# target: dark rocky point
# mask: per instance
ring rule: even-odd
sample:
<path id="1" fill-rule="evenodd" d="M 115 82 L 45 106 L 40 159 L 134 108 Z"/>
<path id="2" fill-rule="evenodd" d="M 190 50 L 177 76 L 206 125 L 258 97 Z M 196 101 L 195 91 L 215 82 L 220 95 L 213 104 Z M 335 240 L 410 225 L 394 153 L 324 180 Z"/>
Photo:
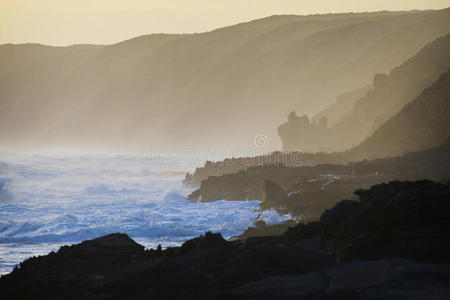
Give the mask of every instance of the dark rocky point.
<path id="1" fill-rule="evenodd" d="M 4 299 L 259 299 L 448 299 L 450 295 L 450 185 L 428 181 L 411 182 L 393 182 L 377 185 L 369 189 L 356 191 L 360 201 L 344 200 L 325 212 L 319 221 L 298 225 L 290 229 L 283 236 L 267 236 L 225 241 L 220 234 L 212 233 L 187 241 L 180 247 L 152 250 L 146 250 L 124 234 L 112 234 L 75 245 L 62 247 L 58 252 L 28 259 L 10 273 L 0 278 L 0 290 Z"/>

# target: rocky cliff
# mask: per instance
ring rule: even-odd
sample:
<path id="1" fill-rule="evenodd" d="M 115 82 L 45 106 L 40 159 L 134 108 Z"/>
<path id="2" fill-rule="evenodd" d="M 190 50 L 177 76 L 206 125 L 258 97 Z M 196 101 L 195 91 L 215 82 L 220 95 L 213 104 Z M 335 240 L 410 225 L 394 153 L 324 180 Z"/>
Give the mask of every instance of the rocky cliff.
<path id="1" fill-rule="evenodd" d="M 274 16 L 198 34 L 157 34 L 142 36 L 111 45 L 79 45 L 68 47 L 52 47 L 34 44 L 12 45 L 0 45 L 0 146 L 4 148 L 67 147 L 71 149 L 117 152 L 126 151 L 139 152 L 147 150 L 148 144 L 170 149 L 215 147 L 226 149 L 251 145 L 255 136 L 262 133 L 268 136 L 270 141 L 277 141 L 275 129 L 289 111 L 295 110 L 304 114 L 312 114 L 331 104 L 336 95 L 369 84 L 373 74 L 387 72 L 413 55 L 429 42 L 450 31 L 449 9 L 437 11 L 387 12 L 335 14 L 303 16 Z M 270 146 L 272 150 L 279 147 L 276 143 Z"/>
<path id="2" fill-rule="evenodd" d="M 450 136 L 450 118 L 449 114 L 450 96 L 450 70 L 446 71 L 434 83 L 424 90 L 418 96 L 382 125 L 369 137 L 360 144 L 347 151 L 331 153 L 306 153 L 300 152 L 274 153 L 263 156 L 251 158 L 242 158 L 235 160 L 224 161 L 210 164 L 198 169 L 185 180 L 185 184 L 197 187 L 209 176 L 218 176 L 244 170 L 250 167 L 263 165 L 263 161 L 267 164 L 274 163 L 295 167 L 302 166 L 310 166 L 320 164 L 344 164 L 369 159 L 400 156 L 409 152 L 425 150 L 443 143 Z M 321 129 L 321 135 L 312 139 L 326 138 L 327 134 Z M 307 129 L 311 127 L 306 119 L 302 120 Z M 441 41 L 450 42 L 450 35 Z M 300 118 L 292 115 L 296 123 Z M 302 142 L 302 137 L 296 143 Z"/>
<path id="3" fill-rule="evenodd" d="M 391 71 L 389 75 L 383 74 L 376 74 L 373 79 L 373 89 L 368 91 L 365 96 L 354 102 L 353 107 L 332 126 L 327 127 L 326 114 L 312 123 L 306 116 L 299 118 L 293 116 L 288 117 L 289 121 L 278 128 L 279 135 L 283 142 L 283 151 L 303 151 L 310 152 L 325 151 L 329 152 L 348 149 L 361 143 L 401 110 L 408 104 L 414 102 L 417 97 L 421 96 L 425 89 L 431 86 L 444 74 L 450 69 L 450 33 L 429 44 L 413 57 Z M 440 89 L 441 97 L 448 97 L 442 93 L 446 89 L 441 86 L 434 89 Z M 380 153 L 378 155 L 397 155 L 398 153 Z M 444 76 L 440 81 L 446 81 Z"/>
<path id="4" fill-rule="evenodd" d="M 254 299 L 263 297 L 273 299 L 326 299 L 330 298 L 379 299 L 419 298 L 448 299 L 450 292 L 448 286 L 450 255 L 449 207 L 450 186 L 428 181 L 413 182 L 393 182 L 358 191 L 360 201 L 343 201 L 323 214 L 318 222 L 300 225 L 291 229 L 282 236 L 254 238 L 227 242 L 218 234 L 208 233 L 185 243 L 180 247 L 151 250 L 145 250 L 124 234 L 113 234 L 76 245 L 62 247 L 58 252 L 26 260 L 11 273 L 0 278 L 0 289 L 3 299 L 142 299 L 150 298 L 167 299 Z"/>
<path id="5" fill-rule="evenodd" d="M 367 188 L 372 185 L 393 180 L 414 180 L 423 179 L 446 180 L 450 179 L 450 139 L 443 144 L 433 149 L 408 154 L 400 157 L 370 160 L 344 165 L 337 165 L 327 164 L 315 166 L 293 167 L 274 165 L 248 168 L 237 173 L 210 177 L 202 181 L 200 188 L 189 195 L 188 199 L 195 201 L 236 200 L 263 200 L 260 205 L 261 209 L 275 209 L 282 213 L 290 213 L 294 216 L 300 217 L 303 222 L 317 220 L 324 210 L 331 207 L 343 198 L 351 199 L 354 190 L 361 188 Z"/>

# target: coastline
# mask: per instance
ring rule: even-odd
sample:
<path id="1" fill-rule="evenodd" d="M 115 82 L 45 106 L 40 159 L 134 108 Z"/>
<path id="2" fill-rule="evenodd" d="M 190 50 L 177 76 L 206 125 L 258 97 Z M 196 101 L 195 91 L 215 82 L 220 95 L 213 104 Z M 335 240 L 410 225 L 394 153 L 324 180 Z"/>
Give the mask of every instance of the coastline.
<path id="1" fill-rule="evenodd" d="M 394 299 L 424 295 L 432 295 L 444 300 L 450 293 L 447 283 L 450 275 L 450 235 L 449 202 L 450 184 L 442 184 L 429 181 L 395 182 L 373 186 L 369 189 L 357 191 L 360 201 L 342 201 L 323 214 L 319 222 L 297 225 L 280 236 L 252 237 L 228 242 L 218 233 L 207 233 L 184 243 L 179 247 L 147 250 L 124 234 L 112 234 L 70 246 L 64 246 L 58 252 L 26 260 L 11 273 L 0 278 L 0 290 L 9 299 L 25 299 L 32 295 L 35 299 L 80 298 L 104 299 L 113 297 L 126 298 L 152 297 L 177 299 L 188 298 L 207 299 L 224 297 L 235 299 L 258 297 L 262 295 L 316 299 L 346 295 L 355 299 Z"/>

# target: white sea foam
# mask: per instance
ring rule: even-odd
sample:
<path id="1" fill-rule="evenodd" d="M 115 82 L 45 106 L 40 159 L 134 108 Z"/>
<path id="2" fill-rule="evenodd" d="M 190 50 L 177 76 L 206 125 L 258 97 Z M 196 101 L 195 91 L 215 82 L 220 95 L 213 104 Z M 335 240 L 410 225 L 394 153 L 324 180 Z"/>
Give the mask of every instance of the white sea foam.
<path id="1" fill-rule="evenodd" d="M 252 224 L 257 215 L 258 201 L 218 201 L 210 203 L 193 203 L 184 198 L 193 190 L 181 187 L 182 173 L 190 168 L 180 163 L 173 163 L 155 166 L 131 156 L 78 156 L 60 157 L 38 156 L 20 157 L 9 155 L 0 159 L 0 231 L 0 274 L 8 272 L 19 262 L 30 256 L 44 254 L 58 249 L 61 245 L 74 243 L 113 232 L 123 232 L 128 234 L 146 247 L 156 247 L 159 243 L 164 247 L 177 245 L 188 239 L 202 234 L 206 231 L 221 232 L 225 238 L 239 234 Z M 261 218 L 272 224 L 287 219 L 273 212 L 265 212 Z"/>

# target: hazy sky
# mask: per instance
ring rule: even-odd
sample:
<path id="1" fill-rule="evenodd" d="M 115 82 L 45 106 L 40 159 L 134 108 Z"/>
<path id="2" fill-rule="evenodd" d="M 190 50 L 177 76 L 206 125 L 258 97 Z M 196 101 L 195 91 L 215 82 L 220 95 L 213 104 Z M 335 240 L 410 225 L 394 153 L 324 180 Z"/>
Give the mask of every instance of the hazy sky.
<path id="1" fill-rule="evenodd" d="M 13 43 L 36 42 L 54 45 L 65 45 L 77 43 L 111 43 L 144 34 L 161 32 L 170 33 L 182 33 L 201 32 L 228 25 L 276 14 L 303 14 L 337 12 L 391 10 L 430 9 L 440 9 L 450 6 L 450 0 L 310 0 L 166 0 L 0 0 L 0 43 Z"/>

